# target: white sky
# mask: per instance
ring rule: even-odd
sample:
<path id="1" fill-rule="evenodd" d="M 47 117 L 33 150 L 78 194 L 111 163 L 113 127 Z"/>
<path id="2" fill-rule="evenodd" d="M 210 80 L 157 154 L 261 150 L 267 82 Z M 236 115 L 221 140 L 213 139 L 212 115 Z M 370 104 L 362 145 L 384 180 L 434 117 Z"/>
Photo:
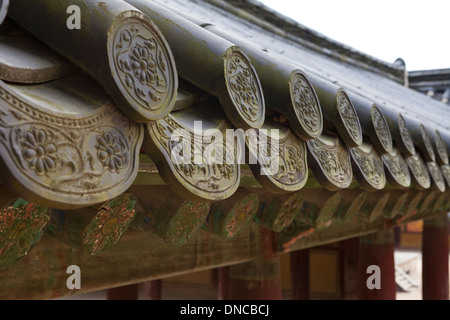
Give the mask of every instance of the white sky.
<path id="1" fill-rule="evenodd" d="M 329 0 L 258 0 L 267 6 L 332 39 L 345 44 L 369 55 L 388 62 L 394 62 L 397 58 L 401 58 L 405 61 L 407 70 L 414 70 L 450 68 L 450 0 Z"/>

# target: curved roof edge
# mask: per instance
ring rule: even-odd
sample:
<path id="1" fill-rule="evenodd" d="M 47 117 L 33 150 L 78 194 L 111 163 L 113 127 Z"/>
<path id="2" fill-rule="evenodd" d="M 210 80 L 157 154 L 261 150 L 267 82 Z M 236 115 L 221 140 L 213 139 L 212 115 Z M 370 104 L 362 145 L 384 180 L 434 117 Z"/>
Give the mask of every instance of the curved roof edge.
<path id="1" fill-rule="evenodd" d="M 407 83 L 406 70 L 404 64 L 389 63 L 364 53 L 344 44 L 329 38 L 322 34 L 301 24 L 294 20 L 268 7 L 257 0 L 202 0 L 204 1 L 251 22 L 270 32 L 274 33 L 320 53 L 341 61 L 344 59 L 347 63 L 368 69 L 374 72 L 379 73 L 399 83 L 403 84 Z"/>

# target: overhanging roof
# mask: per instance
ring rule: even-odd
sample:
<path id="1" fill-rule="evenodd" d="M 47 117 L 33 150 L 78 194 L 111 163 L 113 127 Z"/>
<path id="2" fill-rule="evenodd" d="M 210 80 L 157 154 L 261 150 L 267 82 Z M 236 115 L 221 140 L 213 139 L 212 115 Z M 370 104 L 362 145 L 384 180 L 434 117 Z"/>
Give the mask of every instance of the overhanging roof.
<path id="1" fill-rule="evenodd" d="M 29 242 L 11 242 L 9 235 L 21 233 L 10 224 L 4 238 L 4 265 L 24 256 L 44 233 L 79 250 L 99 254 L 112 248 L 130 226 L 133 230 L 132 238 L 147 233 L 167 245 L 182 245 L 191 239 L 203 241 L 205 231 L 221 237 L 220 245 L 241 233 L 242 237 L 256 233 L 251 222 L 277 232 L 277 251 L 287 251 L 371 232 L 447 210 L 450 173 L 448 154 L 450 147 L 450 110 L 447 106 L 408 87 L 407 72 L 400 63 L 389 64 L 336 42 L 274 12 L 254 1 L 184 0 L 149 1 L 133 0 L 113 0 L 102 2 L 100 12 L 90 3 L 83 15 L 100 22 L 80 31 L 56 30 L 40 27 L 38 11 L 54 23 L 65 23 L 66 16 L 59 17 L 59 10 L 69 3 L 84 4 L 83 0 L 61 1 L 50 9 L 37 0 L 25 7 L 17 0 L 11 6 L 10 16 L 27 31 L 7 21 L 2 26 L 3 36 L 0 40 L 0 129 L 2 177 L 5 199 L 2 214 L 9 217 L 23 214 L 41 222 L 22 234 Z M 254 163 L 238 164 L 240 155 L 252 155 L 251 142 L 267 140 L 278 143 L 279 171 L 268 173 L 269 151 Z M 216 151 L 227 163 L 176 163 L 171 156 L 180 146 L 203 152 Z M 235 153 L 220 154 L 228 149 L 226 129 L 264 129 L 246 137 Z M 252 241 L 241 256 L 228 261 L 237 262 L 255 258 Z M 227 264 L 226 259 L 222 258 L 200 266 L 204 268 Z M 196 269 L 191 265 L 169 272 L 176 273 Z M 181 141 L 172 139 L 174 132 L 188 139 Z M 23 198 L 9 202 L 14 197 L 10 191 Z M 203 125 L 199 132 L 197 123 L 200 119 Z M 155 277 L 141 274 L 139 279 Z M 279 129 L 280 135 L 276 137 L 273 129 Z M 24 59 L 10 59 L 13 54 Z"/>

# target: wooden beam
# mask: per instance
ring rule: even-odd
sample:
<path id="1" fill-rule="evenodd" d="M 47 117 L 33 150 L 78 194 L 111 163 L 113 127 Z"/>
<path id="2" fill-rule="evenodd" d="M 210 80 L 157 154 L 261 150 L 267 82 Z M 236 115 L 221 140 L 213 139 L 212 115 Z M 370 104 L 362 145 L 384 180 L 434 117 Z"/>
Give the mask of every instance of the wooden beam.
<path id="1" fill-rule="evenodd" d="M 281 252 L 288 252 L 312 247 L 331 243 L 342 240 L 348 239 L 354 237 L 359 236 L 386 229 L 387 228 L 385 220 L 377 220 L 372 223 L 360 220 L 356 216 L 352 219 L 344 222 L 335 220 L 333 223 L 326 228 L 316 229 L 297 220 L 277 234 L 277 249 Z"/>
<path id="2" fill-rule="evenodd" d="M 181 247 L 164 245 L 160 241 L 147 236 L 141 232 L 129 229 L 119 242 L 111 249 L 101 254 L 94 256 L 90 256 L 55 239 L 44 235 L 39 243 L 21 260 L 9 268 L 0 268 L 0 299 L 46 299 L 84 293 L 149 281 L 192 272 L 211 269 L 216 267 L 248 261 L 256 259 L 260 252 L 259 227 L 255 224 L 251 224 L 234 238 L 225 240 L 200 230 L 193 239 Z M 70 274 L 65 273 L 70 265 L 79 265 L 81 272 L 81 290 L 69 290 L 65 284 Z"/>
<path id="3" fill-rule="evenodd" d="M 224 239 L 200 229 L 188 242 L 181 246 L 165 245 L 157 239 L 137 230 L 129 229 L 115 246 L 93 257 L 80 249 L 68 245 L 45 234 L 40 240 L 21 260 L 10 266 L 0 267 L 0 299 L 45 299 L 94 291 L 165 278 L 172 276 L 227 266 L 256 260 L 261 256 L 260 225 L 252 222 L 232 239 Z M 414 209 L 412 215 L 400 221 L 394 220 L 379 219 L 371 223 L 360 219 L 355 215 L 350 219 L 342 221 L 335 219 L 329 226 L 319 229 L 315 229 L 296 220 L 280 232 L 276 233 L 273 245 L 275 252 L 289 252 L 331 243 L 389 229 L 396 225 L 437 215 L 439 212 L 418 212 Z M 78 265 L 81 270 L 81 290 L 67 290 L 66 281 L 70 275 L 65 272 L 70 265 Z"/>

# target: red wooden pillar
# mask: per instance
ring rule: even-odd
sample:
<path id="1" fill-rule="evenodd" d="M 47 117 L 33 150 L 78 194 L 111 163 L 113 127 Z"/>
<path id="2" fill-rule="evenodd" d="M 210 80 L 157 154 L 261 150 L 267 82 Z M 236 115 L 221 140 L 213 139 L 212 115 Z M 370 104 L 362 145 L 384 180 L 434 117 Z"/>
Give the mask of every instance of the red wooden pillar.
<path id="1" fill-rule="evenodd" d="M 359 248 L 359 244 L 360 238 L 358 237 L 349 239 L 343 240 L 339 242 L 340 246 L 340 283 L 342 298 L 348 300 L 353 300 L 358 298 L 358 283 L 359 279 L 358 272 Z"/>
<path id="2" fill-rule="evenodd" d="M 396 300 L 396 294 L 395 270 L 394 253 L 394 233 L 392 229 L 385 231 L 380 231 L 369 235 L 361 236 L 359 244 L 359 259 L 357 289 L 358 287 L 358 299 L 363 300 Z"/>
<path id="3" fill-rule="evenodd" d="M 114 288 L 108 289 L 107 292 L 107 300 L 138 300 L 138 284 L 133 284 L 131 285 Z"/>
<path id="4" fill-rule="evenodd" d="M 308 300 L 310 297 L 310 288 L 309 284 L 310 268 L 310 258 L 309 260 L 310 250 L 308 249 L 301 250 L 290 252 L 290 266 L 291 276 L 292 298 L 294 300 Z"/>
<path id="5" fill-rule="evenodd" d="M 158 279 L 159 280 L 148 281 L 143 283 L 143 299 L 146 300 L 161 300 L 162 298 L 162 280 Z"/>
<path id="6" fill-rule="evenodd" d="M 447 214 L 445 213 L 436 217 L 424 220 L 424 224 L 422 240 L 422 291 L 424 300 L 449 300 L 449 257 L 448 234 L 448 223 Z"/>
<path id="7" fill-rule="evenodd" d="M 266 228 L 260 227 L 261 244 L 260 248 L 261 250 L 259 258 L 250 262 L 230 266 L 229 275 L 229 299 L 236 300 L 281 300 L 282 294 L 280 271 L 280 262 L 279 255 L 274 249 L 274 235 L 272 231 Z"/>
<path id="8" fill-rule="evenodd" d="M 218 300 L 229 300 L 230 275 L 230 268 L 231 267 L 227 266 L 226 267 L 222 267 L 217 269 L 217 273 L 218 283 L 217 287 L 218 291 Z"/>

